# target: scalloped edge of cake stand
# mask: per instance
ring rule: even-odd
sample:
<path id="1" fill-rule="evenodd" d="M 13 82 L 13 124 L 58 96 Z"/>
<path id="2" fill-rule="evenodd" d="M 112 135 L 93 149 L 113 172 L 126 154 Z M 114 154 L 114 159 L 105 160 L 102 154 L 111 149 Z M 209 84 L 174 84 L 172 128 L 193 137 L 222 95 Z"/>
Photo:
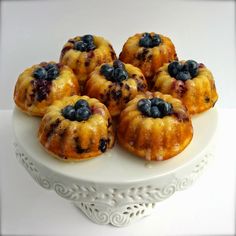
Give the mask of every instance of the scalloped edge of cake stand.
<path id="1" fill-rule="evenodd" d="M 110 186 L 110 185 L 91 183 L 80 180 L 69 179 L 65 181 L 64 176 L 49 175 L 44 169 L 44 168 L 33 160 L 15 140 L 14 142 L 14 147 L 16 156 L 19 161 L 25 168 L 32 178 L 42 187 L 48 190 L 53 190 L 60 196 L 72 202 L 77 207 L 93 222 L 99 224 L 110 224 L 114 226 L 121 227 L 126 226 L 148 215 L 150 215 L 156 203 L 166 199 L 173 195 L 177 191 L 181 191 L 186 189 L 193 184 L 203 171 L 213 155 L 213 149 L 211 144 L 192 162 L 180 169 L 156 179 L 141 182 L 115 185 Z"/>

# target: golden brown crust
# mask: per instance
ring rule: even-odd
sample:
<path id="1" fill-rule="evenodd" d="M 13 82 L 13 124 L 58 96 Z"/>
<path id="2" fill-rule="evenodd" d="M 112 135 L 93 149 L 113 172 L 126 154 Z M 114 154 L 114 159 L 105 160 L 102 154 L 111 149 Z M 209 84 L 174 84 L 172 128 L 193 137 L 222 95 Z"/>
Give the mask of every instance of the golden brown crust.
<path id="1" fill-rule="evenodd" d="M 96 98 L 106 105 L 111 115 L 115 116 L 119 115 L 121 111 L 129 101 L 133 99 L 138 93 L 147 91 L 147 83 L 140 69 L 129 64 L 124 64 L 126 70 L 128 74 L 128 78 L 120 83 L 110 81 L 105 78 L 105 76 L 100 73 L 101 66 L 97 67 L 90 75 L 85 87 L 85 94 L 92 97 Z M 106 64 L 112 65 L 112 63 L 108 63 Z"/>
<path id="2" fill-rule="evenodd" d="M 67 97 L 55 102 L 49 107 L 40 124 L 38 134 L 38 138 L 40 142 L 47 151 L 54 154 L 59 159 L 67 161 L 80 161 L 100 155 L 102 152 L 99 148 L 101 138 L 107 140 L 107 148 L 109 149 L 113 147 L 115 140 L 111 117 L 106 107 L 96 99 L 85 96 L 73 96 L 71 97 Z M 92 114 L 88 120 L 80 122 L 76 121 L 70 121 L 62 116 L 61 111 L 66 105 L 74 105 L 79 99 L 83 99 L 87 101 L 91 109 Z"/>
<path id="3" fill-rule="evenodd" d="M 147 160 L 152 160 L 157 161 L 169 159 L 184 150 L 191 140 L 193 135 L 193 131 L 192 124 L 185 106 L 181 102 L 180 100 L 176 99 L 169 95 L 164 95 L 158 92 L 153 93 L 149 92 L 137 96 L 127 104 L 126 108 L 121 112 L 118 129 L 118 141 L 124 148 L 138 156 L 146 159 Z M 138 101 L 143 98 L 152 98 L 154 97 L 158 97 L 172 104 L 173 108 L 173 114 L 162 118 L 154 118 L 145 116 L 138 110 L 137 105 Z"/>
<path id="4" fill-rule="evenodd" d="M 157 73 L 154 77 L 152 81 L 152 91 L 157 91 L 161 92 L 165 94 L 169 94 L 176 98 L 180 99 L 183 103 L 188 109 L 188 110 L 191 115 L 195 114 L 200 113 L 213 107 L 216 102 L 218 97 L 214 80 L 212 73 L 202 64 L 200 66 L 198 75 L 192 79 L 188 80 L 185 82 L 176 79 L 170 76 L 168 72 L 168 67 L 169 63 L 167 63 L 159 69 Z M 182 64 L 186 61 L 181 61 Z"/>
<path id="5" fill-rule="evenodd" d="M 167 37 L 160 34 L 159 35 L 162 41 L 162 43 L 158 46 L 151 48 L 139 47 L 139 41 L 143 34 L 138 33 L 128 39 L 124 45 L 119 57 L 123 62 L 131 64 L 141 69 L 144 75 L 148 82 L 154 75 L 157 71 L 163 64 L 177 59 L 177 55 L 173 44 L 171 40 Z M 155 34 L 153 31 L 151 35 Z"/>
<path id="6" fill-rule="evenodd" d="M 45 114 L 47 107 L 53 103 L 54 101 L 62 98 L 66 96 L 76 95 L 80 93 L 79 89 L 79 85 L 75 75 L 71 69 L 67 66 L 59 65 L 60 74 L 57 78 L 53 80 L 50 86 L 49 92 L 46 98 L 41 101 L 38 101 L 35 96 L 34 86 L 33 83 L 36 79 L 32 75 L 35 69 L 43 64 L 47 64 L 44 62 L 39 64 L 38 64 L 26 69 L 23 73 L 20 74 L 16 83 L 14 91 L 14 101 L 18 108 L 24 112 L 30 115 L 35 116 L 42 116 Z M 48 62 L 52 64 L 55 64 L 55 62 Z"/>
<path id="7" fill-rule="evenodd" d="M 114 50 L 111 44 L 106 40 L 102 37 L 97 36 L 93 36 L 94 38 L 94 42 L 97 48 L 93 50 L 88 52 L 82 52 L 74 49 L 74 42 L 79 41 L 82 37 L 78 36 L 74 38 L 69 40 L 68 41 L 64 46 L 61 52 L 60 58 L 60 62 L 70 67 L 74 72 L 77 77 L 78 80 L 82 89 L 87 79 L 89 74 L 98 66 L 106 62 L 110 62 L 116 59 L 116 55 Z"/>

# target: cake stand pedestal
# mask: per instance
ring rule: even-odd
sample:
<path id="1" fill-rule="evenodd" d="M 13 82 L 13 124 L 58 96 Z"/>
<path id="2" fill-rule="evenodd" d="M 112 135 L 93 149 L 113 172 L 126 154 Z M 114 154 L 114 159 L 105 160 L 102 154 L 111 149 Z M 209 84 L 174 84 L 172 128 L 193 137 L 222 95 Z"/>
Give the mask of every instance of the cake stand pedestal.
<path id="1" fill-rule="evenodd" d="M 177 191 L 184 190 L 193 184 L 202 172 L 212 156 L 214 147 L 214 138 L 217 126 L 218 114 L 216 109 L 211 110 L 193 118 L 194 134 L 193 140 L 185 150 L 174 158 L 160 162 L 148 162 L 129 153 L 122 149 L 118 144 L 111 150 L 97 158 L 76 163 L 66 163 L 56 159 L 49 155 L 41 146 L 37 139 L 37 132 L 39 125 L 40 119 L 28 116 L 15 109 L 13 115 L 13 123 L 15 138 L 14 144 L 16 157 L 25 168 L 34 180 L 42 187 L 48 190 L 53 190 L 60 196 L 73 202 L 89 219 L 98 224 L 111 224 L 119 227 L 128 225 L 151 213 L 156 203 L 168 198 Z"/>

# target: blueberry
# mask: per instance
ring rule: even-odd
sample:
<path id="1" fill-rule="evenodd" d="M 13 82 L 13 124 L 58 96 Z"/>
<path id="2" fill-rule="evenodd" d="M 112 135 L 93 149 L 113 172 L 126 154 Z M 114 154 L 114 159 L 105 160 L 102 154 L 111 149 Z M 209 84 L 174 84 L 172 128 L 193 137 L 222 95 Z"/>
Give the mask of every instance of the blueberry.
<path id="1" fill-rule="evenodd" d="M 82 41 L 88 43 L 92 42 L 93 44 L 93 36 L 88 34 L 89 35 L 85 35 L 82 37 Z"/>
<path id="2" fill-rule="evenodd" d="M 47 63 L 44 67 L 46 71 L 50 70 L 50 69 L 54 68 L 55 64 L 49 63 Z"/>
<path id="3" fill-rule="evenodd" d="M 139 107 L 139 109 L 144 115 L 149 116 L 151 115 L 151 106 L 147 103 L 143 105 L 144 106 Z"/>
<path id="4" fill-rule="evenodd" d="M 141 99 L 141 101 L 140 99 L 138 103 L 137 106 L 138 104 L 138 109 L 145 115 L 150 116 L 151 114 L 151 101 L 148 99 Z"/>
<path id="5" fill-rule="evenodd" d="M 161 113 L 161 117 L 168 116 L 166 115 L 171 115 L 173 110 L 173 108 L 171 104 L 167 102 L 164 101 L 158 105 L 158 108 Z"/>
<path id="6" fill-rule="evenodd" d="M 123 63 L 121 63 L 123 62 L 119 60 L 115 60 L 113 63 L 113 67 L 116 68 L 126 69 L 125 68 L 125 67 Z"/>
<path id="7" fill-rule="evenodd" d="M 87 101 L 83 99 L 81 99 L 77 101 L 74 106 L 76 110 L 81 108 L 84 107 L 89 108 L 89 105 Z"/>
<path id="8" fill-rule="evenodd" d="M 128 73 L 124 70 L 120 68 L 116 68 L 114 71 L 114 79 L 116 82 L 120 82 L 128 78 Z"/>
<path id="9" fill-rule="evenodd" d="M 158 106 L 159 104 L 159 103 L 163 102 L 163 100 L 159 98 L 154 98 L 150 99 L 152 107 L 153 106 Z"/>
<path id="10" fill-rule="evenodd" d="M 101 152 L 105 152 L 107 148 L 107 140 L 105 139 L 100 139 L 99 148 L 100 151 L 101 149 Z"/>
<path id="11" fill-rule="evenodd" d="M 48 67 L 47 72 L 47 80 L 52 80 L 56 78 L 59 74 L 59 69 L 57 65 L 55 64 L 48 64 L 47 69 Z"/>
<path id="12" fill-rule="evenodd" d="M 159 35 L 158 34 L 154 34 L 152 37 L 152 47 L 159 46 L 160 42 L 161 44 L 161 39 Z"/>
<path id="13" fill-rule="evenodd" d="M 151 116 L 154 118 L 158 118 L 161 117 L 161 113 L 157 106 L 152 106 L 150 112 L 151 112 Z"/>
<path id="14" fill-rule="evenodd" d="M 145 32 L 139 41 L 139 45 L 142 47 L 144 47 L 148 48 L 152 46 L 152 37 L 151 39 L 150 34 L 146 33 Z"/>
<path id="15" fill-rule="evenodd" d="M 82 108 L 76 110 L 75 115 L 75 119 L 80 122 L 81 121 L 83 121 L 88 120 L 91 114 L 91 113 L 90 109 L 86 107 L 82 107 Z"/>
<path id="16" fill-rule="evenodd" d="M 67 106 L 62 109 L 62 115 L 67 119 L 74 121 L 75 119 L 75 111 L 76 113 L 74 106 L 70 105 Z"/>
<path id="17" fill-rule="evenodd" d="M 180 63 L 181 62 L 175 61 L 171 63 L 168 65 L 168 73 L 169 73 L 171 77 L 176 77 L 176 75 L 179 74 L 177 73 L 181 71 L 183 67 Z"/>
<path id="18" fill-rule="evenodd" d="M 146 104 L 149 104 L 147 105 L 151 106 L 151 101 L 148 99 L 142 98 L 144 99 L 140 99 L 138 102 L 138 107 L 140 107 Z"/>
<path id="19" fill-rule="evenodd" d="M 75 41 L 74 48 L 74 49 L 82 52 L 86 51 L 87 47 L 87 44 L 85 42 L 81 41 L 77 41 L 76 43 Z"/>
<path id="20" fill-rule="evenodd" d="M 186 65 L 191 76 L 191 77 L 195 77 L 198 73 L 198 68 L 199 66 L 197 62 L 193 60 L 189 60 L 185 62 L 185 66 Z"/>
<path id="21" fill-rule="evenodd" d="M 87 52 L 95 49 L 96 47 L 93 42 L 89 42 L 91 43 L 87 43 L 86 50 Z"/>
<path id="22" fill-rule="evenodd" d="M 178 72 L 178 74 L 176 76 L 176 78 L 177 80 L 186 81 L 190 79 L 191 79 L 191 75 L 190 75 L 189 71 L 182 71 Z"/>
<path id="23" fill-rule="evenodd" d="M 101 66 L 100 73 L 106 77 L 108 79 L 112 79 L 114 71 L 114 68 L 108 64 L 105 64 Z"/>
<path id="24" fill-rule="evenodd" d="M 39 79 L 46 79 L 47 75 L 47 71 L 42 67 L 38 67 L 38 68 L 34 70 L 33 75 L 34 78 Z"/>

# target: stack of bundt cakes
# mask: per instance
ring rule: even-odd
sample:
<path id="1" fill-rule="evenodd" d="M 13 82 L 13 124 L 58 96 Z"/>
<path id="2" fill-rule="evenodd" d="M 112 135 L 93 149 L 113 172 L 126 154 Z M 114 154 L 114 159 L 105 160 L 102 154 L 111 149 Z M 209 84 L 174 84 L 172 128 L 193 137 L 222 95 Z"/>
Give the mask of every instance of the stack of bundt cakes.
<path id="1" fill-rule="evenodd" d="M 114 146 L 117 133 L 118 144 L 130 152 L 149 161 L 163 161 L 175 156 L 186 148 L 193 138 L 193 128 L 191 120 L 191 116 L 207 110 L 214 106 L 218 98 L 213 75 L 204 64 L 191 60 L 178 60 L 174 45 L 168 37 L 153 32 L 137 34 L 129 38 L 125 43 L 118 60 L 111 44 L 100 36 L 91 35 L 77 36 L 68 40 L 61 51 L 60 62 L 43 62 L 26 69 L 19 77 L 15 85 L 14 96 L 15 103 L 21 110 L 29 115 L 42 117 L 38 132 L 38 140 L 48 152 L 59 159 L 67 161 L 76 161 L 89 159 L 98 156 Z"/>

